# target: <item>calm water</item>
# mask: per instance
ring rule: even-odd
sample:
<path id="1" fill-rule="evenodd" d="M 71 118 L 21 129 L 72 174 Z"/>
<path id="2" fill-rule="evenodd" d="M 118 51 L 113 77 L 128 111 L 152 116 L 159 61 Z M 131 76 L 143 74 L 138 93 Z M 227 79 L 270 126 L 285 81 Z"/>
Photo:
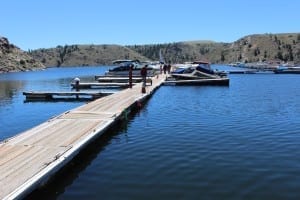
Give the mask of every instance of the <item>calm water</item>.
<path id="1" fill-rule="evenodd" d="M 300 75 L 257 74 L 241 75 L 230 75 L 230 87 L 207 86 L 203 87 L 180 87 L 164 86 L 157 90 L 144 107 L 125 122 L 110 130 L 91 145 L 70 164 L 51 182 L 30 196 L 28 199 L 178 199 L 300 199 Z M 83 102 L 66 102 L 46 103 L 40 102 L 24 103 L 23 90 L 69 89 L 69 83 L 76 76 L 91 77 L 104 71 L 101 67 L 52 69 L 39 72 L 18 73 L 5 75 L 0 75 L 1 90 L 0 111 L 0 140 L 7 138 L 44 121 L 52 116 L 82 104 Z"/>

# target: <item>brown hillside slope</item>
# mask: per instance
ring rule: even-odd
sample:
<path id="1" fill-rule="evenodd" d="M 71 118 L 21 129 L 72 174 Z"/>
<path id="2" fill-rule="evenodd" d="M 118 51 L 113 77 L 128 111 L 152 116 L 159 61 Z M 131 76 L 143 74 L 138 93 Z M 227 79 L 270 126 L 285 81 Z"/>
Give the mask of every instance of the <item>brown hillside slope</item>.
<path id="1" fill-rule="evenodd" d="M 286 33 L 282 34 L 258 34 L 246 36 L 232 43 L 220 43 L 209 41 L 196 41 L 180 42 L 163 44 L 137 45 L 122 46 L 118 45 L 67 45 L 49 49 L 40 49 L 29 52 L 34 58 L 39 60 L 47 66 L 73 66 L 96 65 L 110 65 L 112 60 L 121 59 L 159 60 L 159 53 L 161 50 L 166 62 L 176 63 L 180 63 L 197 60 L 207 60 L 213 63 L 230 63 L 239 61 L 248 62 L 252 62 L 278 59 L 284 62 L 289 62 L 300 63 L 300 33 Z"/>
<path id="2" fill-rule="evenodd" d="M 136 52 L 128 48 L 118 45 L 67 45 L 63 46 L 59 46 L 55 48 L 45 49 L 40 49 L 29 52 L 34 58 L 39 60 L 47 66 L 84 66 L 111 65 L 113 60 L 120 59 L 136 59 L 143 60 L 148 59 Z"/>
<path id="3" fill-rule="evenodd" d="M 253 62 L 267 60 L 278 59 L 287 62 L 292 62 L 300 63 L 300 34 L 292 34 L 286 33 L 288 34 L 272 34 L 254 35 L 250 35 L 242 38 L 233 43 L 230 48 L 226 49 L 226 58 L 230 61 L 236 61 Z"/>
<path id="4" fill-rule="evenodd" d="M 196 41 L 194 42 L 182 42 L 165 44 L 149 45 L 140 45 L 128 46 L 128 47 L 153 60 L 157 60 L 159 57 L 158 52 L 161 50 L 165 58 L 166 62 L 170 61 L 173 63 L 179 63 L 196 60 L 203 59 L 211 61 L 213 63 L 230 63 L 239 61 L 248 62 L 254 62 L 259 61 L 279 59 L 286 62 L 291 62 L 300 63 L 300 33 L 288 33 L 286 34 L 259 34 L 246 36 L 232 43 L 201 42 Z"/>

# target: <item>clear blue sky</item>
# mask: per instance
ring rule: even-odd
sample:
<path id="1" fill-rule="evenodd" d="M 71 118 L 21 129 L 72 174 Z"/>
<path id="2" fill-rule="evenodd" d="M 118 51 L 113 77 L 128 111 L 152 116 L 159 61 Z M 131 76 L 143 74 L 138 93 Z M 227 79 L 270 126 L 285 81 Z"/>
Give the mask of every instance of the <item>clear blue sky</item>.
<path id="1" fill-rule="evenodd" d="M 10 42 L 25 50 L 31 49 L 55 47 L 59 45 L 84 44 L 118 44 L 123 45 L 152 44 L 196 40 L 213 40 L 219 42 L 232 42 L 246 35 L 258 33 L 292 33 L 300 32 L 300 0 L 178 0 L 53 0 L 2 0 L 0 16 L 0 35 L 8 38 Z"/>

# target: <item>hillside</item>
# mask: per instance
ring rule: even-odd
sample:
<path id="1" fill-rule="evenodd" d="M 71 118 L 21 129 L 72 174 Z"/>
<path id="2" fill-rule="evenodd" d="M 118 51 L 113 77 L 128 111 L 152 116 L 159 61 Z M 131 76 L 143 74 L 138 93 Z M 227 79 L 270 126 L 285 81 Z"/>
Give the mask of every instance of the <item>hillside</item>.
<path id="1" fill-rule="evenodd" d="M 231 62 L 236 61 L 253 62 L 267 60 L 275 60 L 273 59 L 281 60 L 287 62 L 291 62 L 300 63 L 300 34 L 290 34 L 273 34 L 253 35 L 247 36 L 238 40 L 232 44 L 228 49 L 224 50 L 225 59 Z"/>
<path id="2" fill-rule="evenodd" d="M 36 59 L 41 61 L 44 65 L 49 66 L 82 66 L 111 65 L 113 60 L 120 59 L 136 59 L 143 60 L 147 59 L 147 58 L 128 48 L 118 45 L 66 45 L 64 46 L 58 46 L 55 48 L 45 49 L 41 49 L 30 51 L 30 55 Z"/>
<path id="3" fill-rule="evenodd" d="M 179 42 L 177 43 L 162 44 L 154 45 L 143 45 L 127 46 L 130 48 L 147 57 L 151 60 L 159 60 L 159 51 L 161 51 L 164 58 L 165 58 L 165 62 L 177 63 L 181 63 L 189 61 L 200 60 L 208 60 L 213 63 L 220 62 L 221 55 L 223 50 L 229 48 L 230 44 L 225 43 L 205 42 Z"/>
<path id="4" fill-rule="evenodd" d="M 21 49 L 14 45 L 9 43 L 8 39 L 4 37 L 0 37 L 0 73 L 10 72 L 15 71 L 24 71 L 37 69 L 46 68 L 43 64 L 36 60 L 31 57 L 28 53 L 29 52 L 22 51 Z"/>
<path id="5" fill-rule="evenodd" d="M 37 69 L 54 66 L 75 66 L 108 65 L 112 64 L 112 61 L 118 59 L 125 59 L 154 60 L 159 60 L 159 53 L 161 50 L 166 62 L 179 63 L 196 60 L 207 60 L 213 63 L 229 63 L 241 61 L 244 62 L 254 62 L 267 60 L 280 60 L 284 62 L 293 62 L 300 65 L 300 33 L 286 33 L 284 34 L 258 34 L 246 36 L 232 43 L 219 43 L 211 41 L 191 41 L 162 44 L 144 45 L 132 45 L 128 46 L 112 45 L 73 45 L 57 46 L 56 48 L 42 49 L 26 52 L 14 45 L 9 43 L 8 38 L 0 37 L 0 73 L 14 71 L 24 71 Z"/>
<path id="6" fill-rule="evenodd" d="M 268 60 L 281 60 L 285 62 L 291 62 L 300 63 L 300 33 L 288 33 L 286 34 L 258 34 L 246 36 L 232 43 L 219 43 L 211 41 L 191 41 L 162 44 L 121 46 L 119 45 L 71 45 L 59 46 L 55 48 L 45 49 L 40 49 L 29 52 L 31 56 L 40 61 L 47 66 L 74 66 L 97 65 L 110 65 L 112 60 L 121 59 L 158 60 L 159 60 L 159 53 L 161 50 L 166 62 L 179 63 L 196 60 L 207 60 L 213 63 L 229 63 L 241 61 L 244 62 L 252 62 Z"/>
<path id="7" fill-rule="evenodd" d="M 167 63 L 169 60 L 173 63 L 179 63 L 202 59 L 208 60 L 213 63 L 230 63 L 239 61 L 246 62 L 253 62 L 278 59 L 285 62 L 291 62 L 300 63 L 300 33 L 289 34 L 260 34 L 246 36 L 232 43 L 199 42 L 181 42 L 168 44 L 129 46 L 128 47 L 149 58 L 156 61 L 159 57 L 158 53 L 161 48 Z"/>

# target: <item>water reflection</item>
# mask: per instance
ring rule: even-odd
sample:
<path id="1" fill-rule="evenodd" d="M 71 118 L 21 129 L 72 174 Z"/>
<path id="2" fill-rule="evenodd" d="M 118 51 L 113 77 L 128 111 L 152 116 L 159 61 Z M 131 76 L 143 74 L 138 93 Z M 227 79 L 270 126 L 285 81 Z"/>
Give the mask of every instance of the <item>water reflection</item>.
<path id="1" fill-rule="evenodd" d="M 100 199 L 179 199 L 237 199 L 297 199 L 300 195 L 298 187 L 300 183 L 299 168 L 300 144 L 299 129 L 300 111 L 299 90 L 300 80 L 298 75 L 271 75 L 254 74 L 250 75 L 230 75 L 231 87 L 161 87 L 149 100 L 147 105 L 127 123 L 119 125 L 116 130 L 109 130 L 106 135 L 101 137 L 90 145 L 55 178 L 43 188 L 31 194 L 27 199 Z M 13 96 L 11 105 L 1 106 L 0 117 L 6 116 L 0 120 L 0 138 L 8 137 L 44 121 L 50 116 L 78 106 L 82 102 L 63 102 L 49 103 L 37 102 L 24 104 L 22 95 L 17 91 Z M 24 81 L 23 90 L 35 87 L 41 89 L 62 84 L 59 88 L 63 87 L 69 88 L 68 82 L 75 76 L 69 72 L 65 72 L 65 76 L 47 79 L 45 74 L 43 80 L 39 78 Z M 37 83 L 44 84 L 38 87 Z"/>
<path id="2" fill-rule="evenodd" d="M 24 82 L 20 81 L 0 81 L 0 107 L 1 109 L 1 104 L 7 104 L 11 103 L 12 100 L 14 96 L 18 91 L 23 90 L 24 86 Z"/>
<path id="3" fill-rule="evenodd" d="M 73 108 L 83 104 L 84 102 L 80 101 L 74 102 L 55 102 L 57 103 L 41 102 L 27 103 L 23 94 L 24 91 L 71 91 L 72 89 L 70 84 L 75 77 L 79 77 L 83 81 L 95 81 L 93 76 L 104 74 L 105 71 L 111 67 L 81 67 L 59 68 L 51 68 L 39 71 L 21 72 L 10 73 L 4 74 L 0 74 L 0 141 L 13 136 L 32 127 L 41 123 L 54 116 Z"/>

